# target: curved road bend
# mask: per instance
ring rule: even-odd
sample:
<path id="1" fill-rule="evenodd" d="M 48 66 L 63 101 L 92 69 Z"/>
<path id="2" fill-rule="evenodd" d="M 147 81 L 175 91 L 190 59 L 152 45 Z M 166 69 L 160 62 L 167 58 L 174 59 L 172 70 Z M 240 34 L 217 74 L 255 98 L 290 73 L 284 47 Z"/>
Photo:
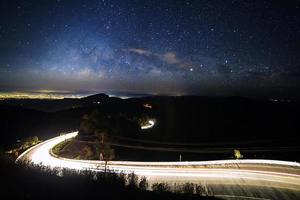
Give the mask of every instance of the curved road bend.
<path id="1" fill-rule="evenodd" d="M 207 161 L 183 162 L 149 162 L 115 161 L 108 162 L 108 167 L 110 170 L 121 171 L 127 173 L 133 172 L 139 176 L 145 176 L 150 185 L 157 182 L 163 182 L 171 184 L 177 184 L 189 182 L 203 185 L 208 193 L 224 199 L 300 199 L 300 164 L 295 162 L 291 162 L 271 160 L 248 160 L 229 160 Z M 52 168 L 56 167 L 60 167 L 81 170 L 104 170 L 104 162 L 92 160 L 78 160 L 62 158 L 56 156 L 51 153 L 52 148 L 59 143 L 76 136 L 78 132 L 74 132 L 50 139 L 39 144 L 27 150 L 18 157 L 16 161 L 23 160 L 29 160 L 36 164 L 41 164 Z"/>

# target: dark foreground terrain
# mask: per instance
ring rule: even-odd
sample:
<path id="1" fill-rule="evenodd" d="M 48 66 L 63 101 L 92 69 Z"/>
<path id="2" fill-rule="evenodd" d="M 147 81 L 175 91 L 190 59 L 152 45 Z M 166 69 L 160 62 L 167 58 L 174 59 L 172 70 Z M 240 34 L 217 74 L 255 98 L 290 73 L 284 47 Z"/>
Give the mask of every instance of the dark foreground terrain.
<path id="1" fill-rule="evenodd" d="M 99 172 L 99 173 L 84 172 L 78 175 L 75 171 L 63 170 L 58 177 L 57 172 L 46 168 L 37 166 L 30 166 L 21 164 L 16 165 L 13 160 L 8 159 L 1 151 L 0 164 L 1 186 L 1 196 L 7 199 L 171 199 L 177 200 L 182 199 L 218 199 L 213 197 L 201 196 L 203 191 L 199 185 L 196 192 L 196 186 L 189 184 L 183 185 L 181 189 L 175 192 L 171 192 L 168 186 L 163 184 L 158 184 L 152 188 L 154 192 L 146 191 L 147 181 L 138 180 L 134 174 L 127 175 L 118 175 L 112 172 L 106 173 Z M 192 194 L 198 192 L 198 194 Z"/>

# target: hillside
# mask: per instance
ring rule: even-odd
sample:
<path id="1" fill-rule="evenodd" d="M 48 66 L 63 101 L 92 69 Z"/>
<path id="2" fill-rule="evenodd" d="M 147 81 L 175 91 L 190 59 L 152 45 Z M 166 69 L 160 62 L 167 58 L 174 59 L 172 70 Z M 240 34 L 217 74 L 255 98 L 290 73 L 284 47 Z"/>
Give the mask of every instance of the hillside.
<path id="1" fill-rule="evenodd" d="M 275 141 L 296 143 L 294 139 L 300 130 L 300 118 L 299 120 L 300 108 L 299 103 L 275 102 L 267 100 L 254 100 L 243 98 L 232 98 L 194 97 L 190 96 L 176 97 L 158 97 L 160 96 L 125 99 L 109 98 L 102 94 L 82 99 L 70 100 L 62 100 L 68 109 L 64 109 L 53 112 L 47 112 L 29 109 L 36 106 L 36 102 L 19 107 L 16 99 L 13 107 L 10 102 L 8 103 L 2 102 L 2 106 L 0 106 L 0 119 L 2 127 L 1 134 L 2 141 L 14 141 L 26 135 L 41 135 L 46 137 L 61 131 L 78 130 L 81 118 L 84 114 L 88 114 L 97 109 L 103 116 L 114 116 L 112 115 L 124 116 L 131 120 L 137 120 L 143 116 L 151 117 L 156 119 L 156 124 L 152 129 L 140 131 L 139 133 L 123 133 L 119 136 L 124 136 L 144 140 L 151 140 L 164 142 L 203 143 L 230 142 L 241 143 L 259 140 L 269 141 L 269 145 L 278 144 Z M 80 107 L 72 108 L 74 101 L 83 102 Z M 49 107 L 53 106 L 52 102 L 39 100 L 45 107 L 49 102 Z M 151 108 L 143 107 L 146 103 L 152 106 Z"/>

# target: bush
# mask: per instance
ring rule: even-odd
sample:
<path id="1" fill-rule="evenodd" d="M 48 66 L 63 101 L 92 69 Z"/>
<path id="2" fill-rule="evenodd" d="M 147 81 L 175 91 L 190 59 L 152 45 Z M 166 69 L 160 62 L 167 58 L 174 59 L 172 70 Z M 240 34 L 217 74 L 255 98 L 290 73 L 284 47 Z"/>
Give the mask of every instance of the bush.
<path id="1" fill-rule="evenodd" d="M 206 192 L 205 187 L 201 185 L 196 185 L 195 188 L 195 193 L 199 195 L 207 195 Z"/>
<path id="2" fill-rule="evenodd" d="M 128 173 L 127 179 L 128 183 L 128 187 L 132 189 L 134 189 L 138 188 L 138 178 L 133 172 L 129 174 Z"/>
<path id="3" fill-rule="evenodd" d="M 154 183 L 152 186 L 152 190 L 155 192 L 161 193 L 163 192 L 167 192 L 171 191 L 171 190 L 170 186 L 166 183 Z"/>
<path id="4" fill-rule="evenodd" d="M 185 194 L 189 194 L 190 195 L 194 194 L 194 192 L 195 184 L 191 183 L 185 183 L 182 187 L 182 192 Z"/>
<path id="5" fill-rule="evenodd" d="M 147 181 L 146 177 L 142 177 L 139 184 L 139 189 L 143 190 L 143 191 L 147 190 L 149 185 Z"/>
<path id="6" fill-rule="evenodd" d="M 143 199 L 147 200 L 154 199 L 174 200 L 179 199 L 196 199 L 196 197 L 189 195 L 172 193 L 169 185 L 165 183 L 158 183 L 153 185 L 152 188 L 155 192 L 145 191 L 149 184 L 144 176 L 138 182 L 138 177 L 133 173 L 126 175 L 123 173 L 115 173 L 112 171 L 107 171 L 107 173 L 91 171 L 88 170 L 82 171 L 58 168 L 51 168 L 40 165 L 31 164 L 27 161 L 16 164 L 14 162 L 2 157 L 0 160 L 0 174 L 2 182 L 2 196 L 8 196 L 12 199 L 52 199 L 101 199 L 105 198 L 110 199 Z"/>

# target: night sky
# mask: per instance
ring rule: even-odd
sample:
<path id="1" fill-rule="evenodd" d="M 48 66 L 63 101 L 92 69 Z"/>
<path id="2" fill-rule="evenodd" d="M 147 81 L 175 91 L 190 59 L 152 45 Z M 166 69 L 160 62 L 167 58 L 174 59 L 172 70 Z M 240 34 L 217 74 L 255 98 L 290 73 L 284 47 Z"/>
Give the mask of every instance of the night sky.
<path id="1" fill-rule="evenodd" d="M 90 0 L 23 1 L 1 0 L 0 21 L 0 91 L 5 92 L 21 91 L 25 92 L 50 91 L 61 93 L 94 93 L 98 92 L 117 93 L 136 93 L 182 95 L 248 96 L 261 97 L 300 97 L 300 2 L 296 1 L 233 0 L 229 1 L 221 0 L 159 0 L 155 1 L 131 0 L 98 1 Z"/>

